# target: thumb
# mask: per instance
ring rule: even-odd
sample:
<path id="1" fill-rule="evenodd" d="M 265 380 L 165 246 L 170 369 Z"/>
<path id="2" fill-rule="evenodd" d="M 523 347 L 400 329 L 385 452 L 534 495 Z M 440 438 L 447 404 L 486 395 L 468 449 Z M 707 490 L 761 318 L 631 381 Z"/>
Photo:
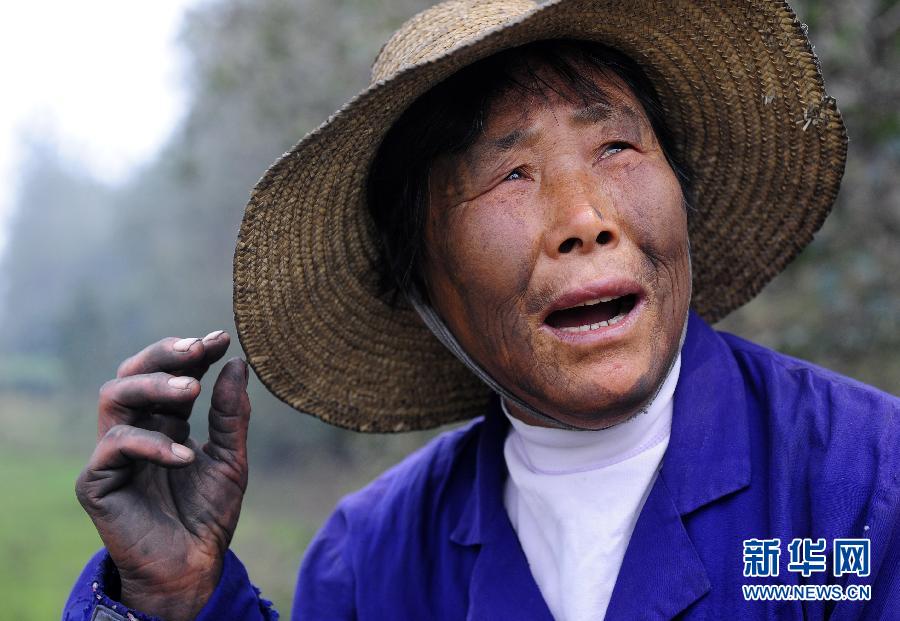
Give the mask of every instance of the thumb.
<path id="1" fill-rule="evenodd" d="M 219 374 L 213 389 L 208 419 L 209 437 L 205 452 L 215 459 L 232 463 L 237 457 L 238 463 L 245 463 L 247 435 L 251 408 L 246 389 L 249 375 L 249 369 L 245 361 L 239 358 L 233 358 L 227 362 Z"/>

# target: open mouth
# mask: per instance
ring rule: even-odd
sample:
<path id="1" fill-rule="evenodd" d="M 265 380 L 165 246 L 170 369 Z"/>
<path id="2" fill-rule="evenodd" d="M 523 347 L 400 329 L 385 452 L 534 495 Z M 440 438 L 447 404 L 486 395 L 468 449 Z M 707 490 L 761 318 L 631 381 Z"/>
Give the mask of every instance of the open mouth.
<path id="1" fill-rule="evenodd" d="M 549 314 L 545 320 L 546 324 L 565 332 L 580 332 L 592 330 L 614 325 L 622 321 L 633 308 L 637 302 L 637 297 L 634 293 L 616 297 L 604 297 L 588 300 L 575 306 L 555 311 Z"/>

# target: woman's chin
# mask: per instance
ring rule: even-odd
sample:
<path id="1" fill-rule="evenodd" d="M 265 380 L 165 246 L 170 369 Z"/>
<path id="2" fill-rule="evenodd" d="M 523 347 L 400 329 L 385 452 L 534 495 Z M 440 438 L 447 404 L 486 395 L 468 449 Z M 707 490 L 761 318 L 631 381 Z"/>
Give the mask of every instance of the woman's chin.
<path id="1" fill-rule="evenodd" d="M 664 370 L 661 372 L 654 368 L 628 373 L 627 369 L 617 365 L 617 369 L 585 374 L 580 373 L 571 375 L 584 382 L 580 389 L 571 382 L 547 393 L 546 405 L 541 409 L 556 419 L 580 428 L 591 429 L 601 429 L 623 422 L 631 417 L 643 408 L 656 392 L 656 388 L 664 381 Z"/>

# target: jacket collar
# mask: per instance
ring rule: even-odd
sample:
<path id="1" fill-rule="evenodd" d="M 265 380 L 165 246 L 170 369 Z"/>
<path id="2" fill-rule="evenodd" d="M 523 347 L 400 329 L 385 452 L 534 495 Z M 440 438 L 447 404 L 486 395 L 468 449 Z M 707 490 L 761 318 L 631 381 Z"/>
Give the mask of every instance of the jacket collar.
<path id="1" fill-rule="evenodd" d="M 476 455 L 476 469 L 473 490 L 450 537 L 452 541 L 461 545 L 476 545 L 488 542 L 501 536 L 499 530 L 505 519 L 507 527 L 512 528 L 503 505 L 503 490 L 507 474 L 503 453 L 503 447 L 510 425 L 503 413 L 498 394 L 492 394 L 484 420 Z"/>
<path id="2" fill-rule="evenodd" d="M 682 366 L 674 397 L 672 430 L 661 473 L 679 514 L 684 515 L 750 484 L 751 464 L 747 406 L 742 376 L 728 344 L 696 314 L 690 311 L 688 331 L 682 351 Z"/>
<path id="3" fill-rule="evenodd" d="M 750 484 L 751 467 L 748 423 L 742 375 L 726 342 L 691 310 L 682 355 L 682 366 L 674 397 L 672 430 L 661 472 L 653 486 L 631 537 L 608 610 L 608 618 L 640 618 L 640 610 L 654 610 L 662 617 L 672 617 L 709 591 L 709 579 L 682 521 L 683 516 Z M 550 618 L 503 506 L 503 489 L 507 473 L 502 451 L 509 424 L 501 412 L 499 398 L 495 395 L 490 401 L 477 451 L 474 488 L 450 537 L 458 545 L 482 545 L 473 573 L 470 594 L 471 612 L 499 613 L 491 618 L 516 618 L 509 607 L 528 611 L 521 619 Z M 512 598 L 502 598 L 503 609 L 494 588 L 499 574 Z M 652 588 L 647 588 L 648 570 L 652 568 L 656 580 Z"/>
<path id="4" fill-rule="evenodd" d="M 751 468 L 747 404 L 744 393 L 744 382 L 730 348 L 699 316 L 691 312 L 686 340 L 682 349 L 682 366 L 674 397 L 672 429 L 660 474 L 652 488 L 639 517 L 623 559 L 607 612 L 609 619 L 673 618 L 707 593 L 711 587 L 708 574 L 684 524 L 683 516 L 749 485 Z"/>

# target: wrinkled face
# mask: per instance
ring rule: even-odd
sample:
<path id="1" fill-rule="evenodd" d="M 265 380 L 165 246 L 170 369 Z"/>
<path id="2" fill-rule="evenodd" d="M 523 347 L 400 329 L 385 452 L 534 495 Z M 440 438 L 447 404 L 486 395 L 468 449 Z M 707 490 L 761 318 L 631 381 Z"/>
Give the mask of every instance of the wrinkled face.
<path id="1" fill-rule="evenodd" d="M 626 420 L 653 397 L 677 351 L 690 300 L 691 277 L 686 215 L 680 186 L 637 99 L 626 86 L 594 75 L 596 82 L 608 93 L 609 105 L 572 103 L 552 92 L 543 97 L 511 93 L 500 98 L 490 109 L 483 134 L 467 152 L 439 159 L 431 169 L 424 271 L 432 304 L 466 351 L 496 380 L 531 405 L 557 419 L 582 428 L 598 429 Z M 510 403 L 510 412 L 529 423 L 540 424 Z"/>

